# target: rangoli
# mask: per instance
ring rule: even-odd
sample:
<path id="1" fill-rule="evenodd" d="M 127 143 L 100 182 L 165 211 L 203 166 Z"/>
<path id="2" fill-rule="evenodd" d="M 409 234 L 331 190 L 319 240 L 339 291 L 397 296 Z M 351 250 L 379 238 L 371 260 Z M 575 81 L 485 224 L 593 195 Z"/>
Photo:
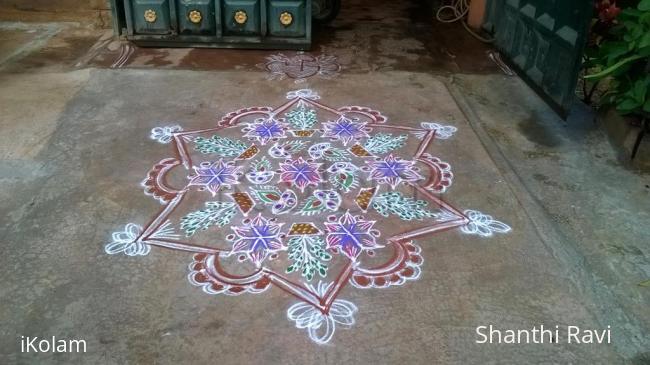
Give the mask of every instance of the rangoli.
<path id="1" fill-rule="evenodd" d="M 287 315 L 297 328 L 306 330 L 313 341 L 322 344 L 331 341 L 337 327 L 351 327 L 355 324 L 356 304 L 338 297 L 344 288 L 377 289 L 401 285 L 419 278 L 423 261 L 421 249 L 413 240 L 457 227 L 461 232 L 486 237 L 510 231 L 509 226 L 475 210 L 461 211 L 441 198 L 454 179 L 450 165 L 432 154 L 432 140 L 452 138 L 456 128 L 431 122 L 422 123 L 418 128 L 391 124 L 380 112 L 360 106 L 331 107 L 319 102 L 320 97 L 311 90 L 305 89 L 288 93 L 286 102 L 278 107 L 251 107 L 227 114 L 214 127 L 184 132 L 179 125 L 152 129 L 151 139 L 174 146 L 172 156 L 162 160 L 151 169 L 142 183 L 144 191 L 162 204 L 162 208 L 144 227 L 130 222 L 123 231 L 115 233 L 105 249 L 108 254 L 123 253 L 130 256 L 146 255 L 155 247 L 194 254 L 189 270 L 189 281 L 211 295 L 238 295 L 260 293 L 276 286 L 298 300 L 287 308 Z"/>
<path id="2" fill-rule="evenodd" d="M 267 62 L 257 65 L 257 67 L 268 72 L 268 79 L 272 80 L 277 79 L 281 80 L 287 78 L 295 79 L 295 83 L 299 83 L 312 76 L 318 76 L 325 79 L 329 79 L 337 76 L 341 69 L 336 56 L 323 54 L 316 56 L 300 52 L 290 57 L 280 53 L 266 57 Z"/>

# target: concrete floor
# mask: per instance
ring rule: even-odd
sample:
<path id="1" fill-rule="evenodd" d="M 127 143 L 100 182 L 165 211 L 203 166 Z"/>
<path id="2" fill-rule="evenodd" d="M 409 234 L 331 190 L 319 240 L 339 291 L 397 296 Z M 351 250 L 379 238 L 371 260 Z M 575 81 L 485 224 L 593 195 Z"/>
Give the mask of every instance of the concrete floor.
<path id="1" fill-rule="evenodd" d="M 425 8 L 406 2 L 387 2 L 378 7 L 360 0 L 346 2 L 341 17 L 315 37 L 314 53 L 336 54 L 343 68 L 339 76 L 330 80 L 314 77 L 298 85 L 292 79 L 269 81 L 257 65 L 274 51 L 135 49 L 129 58 L 115 66 L 125 47 L 102 32 L 62 23 L 39 25 L 6 24 L 0 28 L 0 202 L 0 240 L 4 248 L 0 260 L 0 363 L 137 364 L 219 363 L 432 364 L 541 363 L 650 364 L 650 286 L 649 233 L 650 174 L 623 167 L 588 111 L 577 108 L 566 123 L 558 118 L 520 79 L 503 75 L 484 53 L 488 48 L 474 40 L 459 27 L 432 23 Z M 276 288 L 262 294 L 234 297 L 209 296 L 189 284 L 186 277 L 190 256 L 159 249 L 142 258 L 105 255 L 104 244 L 127 222 L 145 223 L 160 206 L 142 193 L 139 183 L 152 165 L 168 154 L 169 148 L 148 140 L 150 128 L 178 122 L 186 129 L 207 127 L 227 112 L 249 106 L 282 104 L 286 92 L 299 88 L 316 89 L 329 106 L 362 105 L 380 110 L 393 121 L 409 123 L 439 119 L 460 129 L 454 138 L 436 147 L 454 169 L 455 181 L 448 198 L 464 208 L 484 211 L 511 225 L 513 232 L 486 241 L 450 232 L 417 242 L 423 248 L 424 264 L 421 280 L 393 289 L 369 291 L 346 288 L 343 294 L 360 307 L 355 328 L 338 332 L 328 347 L 315 345 L 286 318 L 286 307 L 295 300 Z M 541 324 L 599 329 L 612 326 L 612 344 L 476 345 L 475 326 L 491 324 L 504 328 L 527 328 Z M 87 339 L 87 354 L 20 354 L 20 335 Z"/>

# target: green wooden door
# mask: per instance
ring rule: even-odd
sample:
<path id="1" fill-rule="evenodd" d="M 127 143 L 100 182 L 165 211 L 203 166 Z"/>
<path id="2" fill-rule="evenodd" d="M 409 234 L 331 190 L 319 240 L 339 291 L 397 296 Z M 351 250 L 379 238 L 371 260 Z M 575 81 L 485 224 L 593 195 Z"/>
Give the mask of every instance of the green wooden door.
<path id="1" fill-rule="evenodd" d="M 169 4 L 168 0 L 134 0 L 130 3 L 126 4 L 131 16 L 126 20 L 132 22 L 134 32 L 140 34 L 167 34 L 171 32 L 171 18 Z"/>
<path id="2" fill-rule="evenodd" d="M 575 91 L 590 20 L 592 15 L 592 0 L 489 0 L 488 4 L 486 28 L 494 32 L 496 47 L 504 54 L 520 75 L 554 106 L 564 116 L 575 99 Z"/>
<path id="3" fill-rule="evenodd" d="M 273 36 L 298 37 L 303 37 L 306 33 L 306 19 L 312 14 L 306 14 L 306 5 L 304 1 L 298 0 L 267 0 L 268 8 L 268 18 L 267 22 L 269 30 L 269 34 Z"/>
<path id="4" fill-rule="evenodd" d="M 262 13 L 261 0 L 223 0 L 223 9 L 222 11 L 224 28 L 224 34 L 231 35 L 258 35 L 262 33 L 263 28 L 261 23 Z"/>
<path id="5" fill-rule="evenodd" d="M 178 27 L 180 35 L 188 35 L 192 34 L 201 35 L 216 35 L 215 4 L 214 0 L 179 0 L 176 2 L 177 6 Z"/>

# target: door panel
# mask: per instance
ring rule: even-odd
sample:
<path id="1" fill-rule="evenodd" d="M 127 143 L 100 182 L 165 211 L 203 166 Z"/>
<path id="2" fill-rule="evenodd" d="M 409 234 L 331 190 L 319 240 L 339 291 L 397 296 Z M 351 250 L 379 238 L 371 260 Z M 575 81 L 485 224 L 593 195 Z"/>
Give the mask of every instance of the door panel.
<path id="1" fill-rule="evenodd" d="M 306 33 L 305 14 L 306 10 L 305 1 L 301 0 L 269 0 L 267 23 L 270 35 L 274 36 L 293 37 L 303 37 Z"/>
<path id="2" fill-rule="evenodd" d="M 169 4 L 168 0 L 133 0 L 131 4 L 132 6 L 133 27 L 136 34 L 167 34 L 171 33 Z"/>
<path id="3" fill-rule="evenodd" d="M 486 29 L 494 31 L 496 47 L 509 59 L 518 73 L 552 104 L 562 114 L 566 114 L 575 99 L 575 91 L 590 19 L 592 14 L 591 0 L 568 1 L 564 0 L 490 0 L 487 7 Z"/>
<path id="4" fill-rule="evenodd" d="M 177 14 L 179 26 L 179 33 L 183 35 L 187 34 L 206 35 L 216 35 L 216 30 L 215 11 L 214 0 L 178 0 L 178 7 Z"/>
<path id="5" fill-rule="evenodd" d="M 228 35 L 259 35 L 261 30 L 261 26 L 260 22 L 261 16 L 260 0 L 223 0 L 223 8 L 222 13 L 224 28 L 224 33 Z"/>

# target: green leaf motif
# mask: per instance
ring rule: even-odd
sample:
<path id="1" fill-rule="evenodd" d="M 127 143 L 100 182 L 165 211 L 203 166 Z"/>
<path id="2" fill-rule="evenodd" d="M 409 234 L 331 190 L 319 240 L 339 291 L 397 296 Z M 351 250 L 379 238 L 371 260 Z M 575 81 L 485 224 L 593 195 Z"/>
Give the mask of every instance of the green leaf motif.
<path id="1" fill-rule="evenodd" d="M 348 155 L 348 152 L 342 149 L 334 147 L 331 147 L 323 152 L 323 158 L 328 161 L 334 162 L 347 161 L 350 159 Z"/>
<path id="2" fill-rule="evenodd" d="M 312 128 L 317 122 L 316 110 L 307 108 L 305 105 L 299 105 L 299 106 L 286 114 L 287 120 L 291 126 L 299 130 L 303 130 Z"/>
<path id="3" fill-rule="evenodd" d="M 251 164 L 251 171 L 267 171 L 272 169 L 272 165 L 270 161 L 269 162 L 265 155 L 262 158 L 252 163 Z"/>
<path id="4" fill-rule="evenodd" d="M 332 174 L 329 178 L 330 183 L 338 190 L 342 190 L 347 193 L 358 186 L 357 178 L 355 172 L 340 172 Z"/>
<path id="5" fill-rule="evenodd" d="M 408 137 L 407 135 L 400 135 L 396 137 L 391 134 L 378 133 L 371 137 L 367 140 L 363 147 L 371 153 L 379 154 L 384 153 L 403 147 Z"/>
<path id="6" fill-rule="evenodd" d="M 326 278 L 328 267 L 322 262 L 331 260 L 332 256 L 325 249 L 325 243 L 323 239 L 317 236 L 302 236 L 291 237 L 288 241 L 288 258 L 292 261 L 291 265 L 287 267 L 286 272 L 290 273 L 299 271 L 309 282 L 317 271 L 321 277 Z"/>
<path id="7" fill-rule="evenodd" d="M 306 147 L 306 142 L 297 140 L 291 140 L 284 143 L 283 146 L 287 151 L 291 153 L 295 153 L 300 151 Z"/>
<path id="8" fill-rule="evenodd" d="M 397 215 L 400 219 L 408 221 L 416 219 L 421 220 L 425 218 L 435 218 L 437 214 L 426 209 L 428 202 L 421 200 L 417 200 L 413 198 L 405 197 L 400 192 L 386 192 L 375 197 L 372 201 L 372 207 L 380 214 L 385 217 L 387 217 L 391 214 Z"/>
<path id="9" fill-rule="evenodd" d="M 185 232 L 187 237 L 194 235 L 199 229 L 206 230 L 212 225 L 223 226 L 229 223 L 236 211 L 236 204 L 229 202 L 214 201 L 214 202 L 205 202 L 206 209 L 192 212 L 185 216 L 181 220 L 181 227 Z"/>
<path id="10" fill-rule="evenodd" d="M 258 188 L 251 188 L 254 198 L 255 198 L 264 204 L 273 204 L 281 199 L 281 192 L 276 188 L 272 186 L 266 186 Z"/>
<path id="11" fill-rule="evenodd" d="M 196 145 L 194 149 L 204 154 L 209 154 L 214 153 L 223 157 L 237 157 L 247 149 L 247 145 L 243 142 L 215 135 L 210 138 L 195 137 L 194 141 Z"/>
<path id="12" fill-rule="evenodd" d="M 301 209 L 295 213 L 304 216 L 309 216 L 317 214 L 325 211 L 326 207 L 320 200 L 313 196 L 307 199 Z"/>

